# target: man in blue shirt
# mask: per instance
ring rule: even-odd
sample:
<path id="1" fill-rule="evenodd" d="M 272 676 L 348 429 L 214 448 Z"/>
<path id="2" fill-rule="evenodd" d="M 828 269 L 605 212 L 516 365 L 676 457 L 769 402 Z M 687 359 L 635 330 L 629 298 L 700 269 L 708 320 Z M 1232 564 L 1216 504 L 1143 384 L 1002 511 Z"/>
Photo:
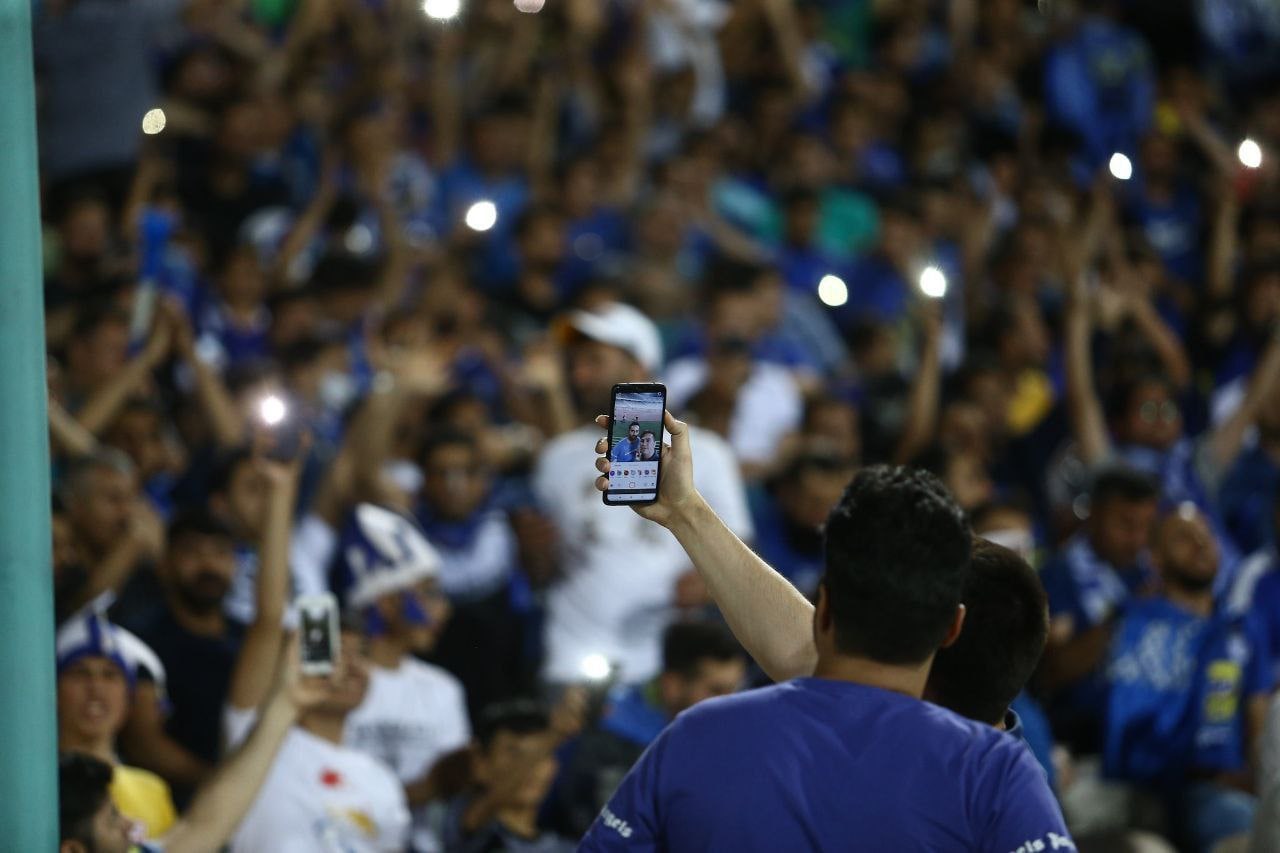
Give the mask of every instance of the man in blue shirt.
<path id="1" fill-rule="evenodd" d="M 619 441 L 610 454 L 610 460 L 617 462 L 631 462 L 636 460 L 640 442 L 640 427 L 638 421 L 633 421 L 628 427 L 628 433 L 627 438 Z"/>
<path id="2" fill-rule="evenodd" d="M 1042 573 L 1051 613 L 1051 629 L 1042 675 L 1045 687 L 1055 695 L 1050 709 L 1056 734 L 1079 751 L 1096 754 L 1101 748 L 1101 721 L 1105 704 L 1105 685 L 1101 672 L 1118 615 L 1132 595 L 1155 584 L 1147 548 L 1158 511 L 1158 486 L 1153 479 L 1142 473 L 1119 466 L 1102 470 L 1095 478 L 1090 494 L 1090 516 L 1084 529 L 1073 537 Z"/>
<path id="3" fill-rule="evenodd" d="M 1273 680 L 1261 632 L 1250 616 L 1233 614 L 1215 604 L 1213 587 L 1221 556 L 1207 518 L 1191 504 L 1183 504 L 1161 521 L 1153 542 L 1153 557 L 1163 581 L 1162 594 L 1131 603 L 1117 631 L 1108 671 L 1110 694 L 1107 712 L 1105 767 L 1110 775 L 1151 786 L 1167 798 L 1171 825 L 1185 849 L 1210 850 L 1217 843 L 1250 830 L 1255 806 L 1251 768 L 1257 766 L 1261 733 Z"/>
<path id="4" fill-rule="evenodd" d="M 811 622 L 811 641 L 817 650 L 814 676 L 701 704 L 678 717 L 649 748 L 592 827 L 580 849 L 753 850 L 839 849 L 856 836 L 867 850 L 935 849 L 1010 850 L 1073 848 L 1057 805 L 1033 756 L 1015 740 L 921 700 L 935 653 L 957 639 L 965 615 L 961 600 L 972 535 L 962 513 L 931 474 L 899 468 L 871 467 L 860 472 L 828 519 L 825 572 Z M 672 440 L 658 502 L 637 511 L 671 530 L 699 567 L 726 551 L 745 561 L 752 558 L 693 490 L 687 426 L 667 415 Z M 738 636 L 779 628 L 738 624 Z M 797 611 L 778 612 L 780 622 Z"/>

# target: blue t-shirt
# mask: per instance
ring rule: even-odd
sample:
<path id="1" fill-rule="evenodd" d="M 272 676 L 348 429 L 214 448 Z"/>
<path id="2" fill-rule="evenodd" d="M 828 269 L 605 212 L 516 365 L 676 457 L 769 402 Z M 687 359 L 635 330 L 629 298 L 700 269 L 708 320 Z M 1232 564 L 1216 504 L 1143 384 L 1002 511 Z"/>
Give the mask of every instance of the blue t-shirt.
<path id="1" fill-rule="evenodd" d="M 1272 679 L 1262 631 L 1251 616 L 1233 616 L 1220 611 L 1207 618 L 1189 612 L 1162 597 L 1135 601 L 1129 608 L 1114 641 L 1107 675 L 1111 686 L 1103 767 L 1109 775 L 1136 781 L 1174 783 L 1190 771 L 1234 771 L 1244 768 L 1244 707 L 1250 698 L 1270 691 Z"/>
<path id="2" fill-rule="evenodd" d="M 637 460 L 639 441 L 633 443 L 629 438 L 619 441 L 612 450 L 610 454 L 610 459 L 615 462 L 632 462 Z"/>
<path id="3" fill-rule="evenodd" d="M 1045 850 L 1058 849 L 1070 836 L 1042 771 L 1021 741 L 930 704 L 901 694 L 849 682 L 806 678 L 701 703 L 680 715 L 649 747 L 587 833 L 579 850 L 750 851 L 848 850 L 854 838 L 861 851 L 964 850 L 1009 853 L 1039 839 Z"/>

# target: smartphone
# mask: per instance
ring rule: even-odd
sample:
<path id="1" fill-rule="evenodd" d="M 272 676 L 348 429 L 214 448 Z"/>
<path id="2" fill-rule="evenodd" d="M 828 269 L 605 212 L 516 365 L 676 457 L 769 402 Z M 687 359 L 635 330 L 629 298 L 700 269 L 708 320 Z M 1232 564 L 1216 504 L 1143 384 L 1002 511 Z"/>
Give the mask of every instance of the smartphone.
<path id="1" fill-rule="evenodd" d="M 258 403 L 257 417 L 264 430 L 269 443 L 265 453 L 268 457 L 277 461 L 286 462 L 292 461 L 298 454 L 301 444 L 301 426 L 298 418 L 294 417 L 285 398 L 271 393 Z"/>
<path id="2" fill-rule="evenodd" d="M 666 405 L 666 387 L 660 384 L 628 383 L 614 386 L 611 393 L 608 456 L 611 461 L 608 489 L 602 494 L 605 505 L 640 505 L 652 503 L 657 500 L 664 432 L 663 418 Z"/>
<path id="3" fill-rule="evenodd" d="M 337 600 L 331 593 L 300 596 L 295 603 L 299 618 L 301 670 L 305 675 L 329 675 L 333 672 L 340 649 L 340 626 Z"/>

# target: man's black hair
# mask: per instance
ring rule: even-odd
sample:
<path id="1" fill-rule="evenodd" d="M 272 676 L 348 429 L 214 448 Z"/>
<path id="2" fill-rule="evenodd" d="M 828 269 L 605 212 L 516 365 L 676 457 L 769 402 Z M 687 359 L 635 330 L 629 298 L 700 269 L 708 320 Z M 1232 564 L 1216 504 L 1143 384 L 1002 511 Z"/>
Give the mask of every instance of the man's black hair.
<path id="1" fill-rule="evenodd" d="M 643 438 L 646 434 L 654 437 L 655 442 L 657 441 L 657 437 L 656 433 L 652 430 L 643 430 L 638 437 Z"/>
<path id="2" fill-rule="evenodd" d="M 824 538 L 825 570 L 822 583 L 828 598 L 837 648 L 843 654 L 860 656 L 888 665 L 915 664 L 925 661 L 944 641 L 954 621 L 970 556 L 971 535 L 965 516 L 936 476 L 918 469 L 877 465 L 860 470 L 828 517 Z"/>
<path id="3" fill-rule="evenodd" d="M 1048 635 L 1047 595 L 1035 570 L 1011 549 L 975 537 L 963 592 L 966 615 L 963 629 L 955 643 L 937 652 L 928 682 L 929 699 L 969 719 L 990 724 L 1000 723 L 1013 699 L 1020 693 L 1040 660 Z"/>
<path id="4" fill-rule="evenodd" d="M 312 275 L 310 286 L 314 293 L 322 295 L 353 291 L 367 291 L 376 285 L 382 273 L 382 260 L 378 258 L 363 257 L 343 252 L 331 252 L 321 258 Z"/>
<path id="5" fill-rule="evenodd" d="M 476 739 L 483 749 L 488 749 L 498 734 L 502 732 L 508 732 L 518 735 L 536 734 L 547 730 L 550 725 L 550 716 L 548 710 L 544 704 L 533 699 L 519 698 L 496 703 L 486 706 L 481 712 L 475 728 Z"/>
<path id="6" fill-rule="evenodd" d="M 1104 412 L 1107 418 L 1112 419 L 1123 418 L 1128 414 L 1135 395 L 1142 388 L 1149 385 L 1160 385 L 1167 391 L 1170 397 L 1176 400 L 1176 390 L 1171 380 L 1165 374 L 1144 369 L 1124 376 L 1114 383 L 1103 401 Z"/>
<path id="7" fill-rule="evenodd" d="M 727 628 L 718 622 L 704 621 L 683 621 L 673 623 L 664 632 L 662 649 L 663 673 L 673 673 L 687 678 L 697 676 L 700 663 L 707 660 L 723 662 L 744 658 L 744 652 Z"/>
<path id="8" fill-rule="evenodd" d="M 90 850 L 95 849 L 93 825 L 94 818 L 108 800 L 113 771 L 111 766 L 97 758 L 80 753 L 65 753 L 59 757 L 59 837 L 61 842 L 77 841 Z"/>
<path id="9" fill-rule="evenodd" d="M 1106 467 L 1095 476 L 1090 491 L 1090 504 L 1094 511 L 1114 501 L 1126 503 L 1155 502 L 1158 498 L 1160 493 L 1159 487 L 1152 477 L 1142 472 L 1123 465 Z"/>
<path id="10" fill-rule="evenodd" d="M 253 451 L 248 446 L 242 446 L 227 451 L 217 458 L 210 476 L 208 486 L 208 495 L 215 495 L 224 493 L 228 490 L 237 470 L 244 464 L 251 462 L 253 458 Z"/>
<path id="11" fill-rule="evenodd" d="M 462 446 L 473 452 L 477 452 L 478 446 L 476 438 L 468 432 L 451 428 L 439 428 L 432 431 L 431 435 L 424 441 L 420 458 L 426 463 L 440 448 L 450 446 Z"/>
<path id="12" fill-rule="evenodd" d="M 727 293 L 749 293 L 759 279 L 773 271 L 769 265 L 743 260 L 725 255 L 717 255 L 706 265 L 702 278 L 703 285 L 707 295 L 715 295 Z"/>
<path id="13" fill-rule="evenodd" d="M 172 519 L 168 526 L 166 540 L 171 546 L 183 538 L 190 536 L 218 537 L 232 542 L 233 536 L 229 527 L 212 513 L 202 509 L 192 509 L 181 512 Z"/>

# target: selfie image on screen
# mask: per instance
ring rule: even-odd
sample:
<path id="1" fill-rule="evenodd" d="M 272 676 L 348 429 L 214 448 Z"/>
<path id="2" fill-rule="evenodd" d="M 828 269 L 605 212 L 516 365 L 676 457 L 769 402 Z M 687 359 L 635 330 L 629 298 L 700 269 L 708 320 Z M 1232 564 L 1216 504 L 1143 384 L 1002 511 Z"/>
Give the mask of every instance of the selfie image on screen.
<path id="1" fill-rule="evenodd" d="M 658 483 L 658 467 L 662 444 L 662 420 L 664 400 L 661 391 L 621 393 L 616 398 L 610 440 L 609 457 L 611 461 L 609 496 L 613 501 L 650 500 L 655 496 Z"/>

